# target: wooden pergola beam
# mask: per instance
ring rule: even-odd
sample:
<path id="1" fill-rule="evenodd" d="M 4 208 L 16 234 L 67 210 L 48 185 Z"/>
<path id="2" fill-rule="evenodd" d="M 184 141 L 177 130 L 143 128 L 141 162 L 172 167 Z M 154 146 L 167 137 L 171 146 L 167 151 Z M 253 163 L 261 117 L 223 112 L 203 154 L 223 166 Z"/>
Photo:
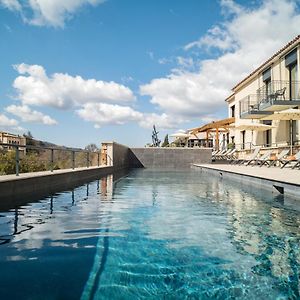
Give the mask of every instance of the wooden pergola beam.
<path id="1" fill-rule="evenodd" d="M 228 126 L 233 123 L 235 122 L 235 118 L 233 117 L 229 118 L 228 118 L 212 122 L 204 125 L 198 128 L 194 128 L 192 132 L 192 134 L 196 134 L 202 132 L 206 132 L 212 129 L 216 129 L 218 132 L 220 128 L 228 129 Z"/>

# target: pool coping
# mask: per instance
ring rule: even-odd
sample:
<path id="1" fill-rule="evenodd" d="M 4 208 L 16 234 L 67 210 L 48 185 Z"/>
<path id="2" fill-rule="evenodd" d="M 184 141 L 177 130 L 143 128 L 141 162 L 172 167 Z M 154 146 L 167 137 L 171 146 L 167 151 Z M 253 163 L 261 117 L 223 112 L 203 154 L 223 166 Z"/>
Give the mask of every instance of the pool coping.
<path id="1" fill-rule="evenodd" d="M 268 169 L 269 174 L 265 174 L 266 169 L 265 167 L 261 168 L 257 166 L 253 167 L 249 166 L 235 166 L 227 164 L 194 164 L 191 166 L 198 168 L 202 171 L 208 172 L 217 175 L 222 178 L 226 178 L 241 182 L 241 183 L 250 184 L 256 187 L 270 190 L 274 193 L 287 195 L 300 200 L 300 171 L 296 170 L 273 168 Z M 259 172 L 262 173 L 262 170 L 264 175 L 260 175 Z M 278 174 L 274 174 L 274 170 L 278 170 L 275 172 Z M 299 177 L 299 183 L 296 181 Z M 285 176 L 285 179 L 280 177 Z"/>

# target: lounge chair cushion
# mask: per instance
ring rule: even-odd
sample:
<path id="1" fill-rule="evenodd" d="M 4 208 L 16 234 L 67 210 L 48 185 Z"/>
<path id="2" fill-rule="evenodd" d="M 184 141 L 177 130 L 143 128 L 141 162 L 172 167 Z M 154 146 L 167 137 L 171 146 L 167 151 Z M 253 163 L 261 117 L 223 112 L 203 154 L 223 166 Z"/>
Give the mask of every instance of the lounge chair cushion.
<path id="1" fill-rule="evenodd" d="M 291 160 L 297 160 L 297 158 L 293 155 L 288 156 L 286 159 L 289 160 L 293 161 Z"/>

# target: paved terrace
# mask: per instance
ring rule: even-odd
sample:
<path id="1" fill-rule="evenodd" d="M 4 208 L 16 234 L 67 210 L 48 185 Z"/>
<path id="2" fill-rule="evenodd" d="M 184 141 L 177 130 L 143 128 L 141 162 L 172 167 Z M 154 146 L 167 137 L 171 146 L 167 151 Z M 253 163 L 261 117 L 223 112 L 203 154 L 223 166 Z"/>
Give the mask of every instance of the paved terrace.
<path id="1" fill-rule="evenodd" d="M 283 194 L 288 194 L 297 198 L 300 199 L 300 170 L 296 169 L 286 168 L 281 169 L 278 167 L 271 167 L 269 168 L 265 166 L 261 167 L 257 166 L 251 166 L 224 164 L 194 164 L 193 166 L 201 168 L 201 170 L 208 172 L 213 173 L 220 176 L 225 177 L 239 181 L 243 183 L 250 184 L 260 188 L 266 188 L 271 189 Z"/>

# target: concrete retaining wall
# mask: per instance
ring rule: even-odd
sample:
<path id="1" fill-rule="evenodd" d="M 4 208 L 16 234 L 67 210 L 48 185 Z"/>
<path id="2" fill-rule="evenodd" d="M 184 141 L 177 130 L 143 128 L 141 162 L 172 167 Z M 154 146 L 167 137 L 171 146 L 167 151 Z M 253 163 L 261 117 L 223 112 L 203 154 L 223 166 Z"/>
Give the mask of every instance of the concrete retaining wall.
<path id="1" fill-rule="evenodd" d="M 212 155 L 212 150 L 209 148 L 130 148 L 130 166 L 135 167 L 158 168 L 185 168 L 190 167 L 194 163 L 211 163 Z"/>
<path id="2" fill-rule="evenodd" d="M 17 199 L 21 197 L 26 198 L 27 195 L 44 194 L 49 194 L 54 193 L 60 190 L 68 190 L 70 186 L 81 184 L 85 182 L 93 180 L 111 173 L 113 172 L 113 167 L 93 167 L 89 168 L 84 168 L 72 170 L 57 170 L 52 173 L 49 171 L 24 174 L 20 174 L 20 176 L 10 175 L 2 177 L 0 183 L 0 201 L 4 199 Z"/>
<path id="3" fill-rule="evenodd" d="M 113 151 L 112 157 L 114 169 L 117 170 L 130 167 L 129 153 L 130 151 L 128 147 L 124 145 L 122 145 L 114 142 L 112 143 Z"/>

